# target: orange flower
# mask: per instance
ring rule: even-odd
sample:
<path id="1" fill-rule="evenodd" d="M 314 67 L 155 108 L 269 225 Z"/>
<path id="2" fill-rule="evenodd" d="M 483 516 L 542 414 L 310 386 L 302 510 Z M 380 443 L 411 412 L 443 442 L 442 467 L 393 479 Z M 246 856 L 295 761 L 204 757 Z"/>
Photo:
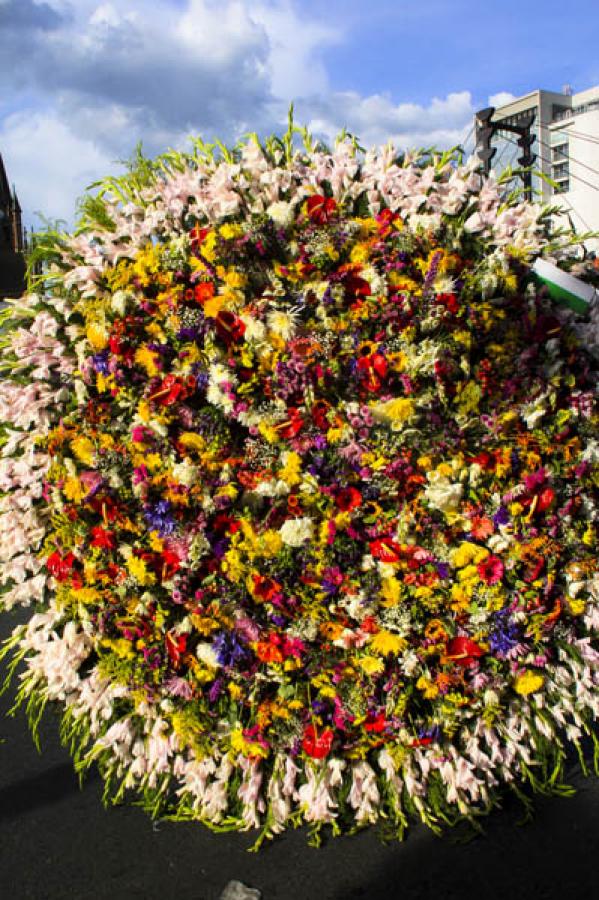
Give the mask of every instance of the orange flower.
<path id="1" fill-rule="evenodd" d="M 261 662 L 270 663 L 283 663 L 283 655 L 280 649 L 273 644 L 267 641 L 261 641 L 256 644 L 255 650 L 256 655 Z"/>

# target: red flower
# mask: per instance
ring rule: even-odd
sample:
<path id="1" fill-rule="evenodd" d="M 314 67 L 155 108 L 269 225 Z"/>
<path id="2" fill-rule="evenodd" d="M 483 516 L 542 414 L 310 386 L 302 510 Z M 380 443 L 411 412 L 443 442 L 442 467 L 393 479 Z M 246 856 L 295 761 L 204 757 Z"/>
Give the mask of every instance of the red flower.
<path id="1" fill-rule="evenodd" d="M 396 221 L 399 217 L 399 213 L 394 213 L 386 207 L 380 213 L 375 216 L 378 225 L 379 233 L 383 238 L 387 237 L 391 230 L 392 223 Z"/>
<path id="2" fill-rule="evenodd" d="M 434 741 L 433 737 L 427 737 L 417 738 L 412 741 L 410 746 L 414 747 L 431 745 Z"/>
<path id="3" fill-rule="evenodd" d="M 54 576 L 58 582 L 65 582 L 72 574 L 76 559 L 72 552 L 67 553 L 63 558 L 58 551 L 54 551 L 48 558 L 46 562 L 46 566 L 49 573 Z"/>
<path id="4" fill-rule="evenodd" d="M 255 650 L 257 658 L 261 661 L 267 663 L 281 663 L 285 660 L 283 654 L 280 648 L 269 637 L 269 640 L 257 642 Z"/>
<path id="5" fill-rule="evenodd" d="M 312 407 L 312 419 L 317 428 L 322 431 L 327 431 L 330 426 L 328 419 L 328 413 L 331 408 L 329 403 L 324 400 L 317 400 Z"/>
<path id="6" fill-rule="evenodd" d="M 211 231 L 209 227 L 200 228 L 199 226 L 196 226 L 190 230 L 191 245 L 192 249 L 197 249 L 207 235 Z"/>
<path id="7" fill-rule="evenodd" d="M 545 559 L 540 556 L 532 561 L 531 565 L 528 565 L 522 577 L 526 583 L 531 583 L 537 579 L 541 574 L 545 566 Z"/>
<path id="8" fill-rule="evenodd" d="M 90 507 L 98 514 L 101 515 L 105 525 L 116 520 L 118 517 L 119 513 L 117 504 L 113 498 L 105 495 L 95 495 L 89 502 Z"/>
<path id="9" fill-rule="evenodd" d="M 370 296 L 372 292 L 371 287 L 368 281 L 353 273 L 351 273 L 343 279 L 343 284 L 347 299 Z"/>
<path id="10" fill-rule="evenodd" d="M 335 200 L 321 195 L 313 195 L 307 199 L 307 210 L 309 218 L 314 222 L 321 225 L 329 222 L 337 208 L 337 204 Z"/>
<path id="11" fill-rule="evenodd" d="M 503 576 L 504 572 L 504 565 L 500 558 L 493 555 L 491 555 L 477 565 L 477 569 L 478 573 L 484 582 L 489 585 L 493 585 L 499 582 Z"/>
<path id="12" fill-rule="evenodd" d="M 377 715 L 369 714 L 364 726 L 366 731 L 370 732 L 379 733 L 385 729 L 387 722 L 384 712 L 381 712 Z"/>
<path id="13" fill-rule="evenodd" d="M 172 632 L 167 632 L 165 641 L 167 652 L 170 660 L 174 667 L 178 668 L 181 662 L 181 658 L 187 647 L 187 635 L 185 634 L 177 635 Z"/>
<path id="14" fill-rule="evenodd" d="M 91 546 L 98 547 L 107 550 L 113 550 L 116 546 L 114 534 L 99 526 L 94 526 L 91 530 L 92 537 Z"/>
<path id="15" fill-rule="evenodd" d="M 118 356 L 121 352 L 122 346 L 121 339 L 118 335 L 114 334 L 109 337 L 109 346 L 111 353 Z"/>
<path id="16" fill-rule="evenodd" d="M 336 505 L 343 511 L 350 511 L 361 505 L 362 501 L 362 496 L 359 490 L 353 487 L 348 487 L 343 489 L 342 489 L 336 498 Z"/>
<path id="17" fill-rule="evenodd" d="M 374 541 L 370 542 L 369 548 L 371 554 L 374 558 L 386 563 L 397 562 L 400 558 L 401 554 L 401 550 L 400 546 L 390 538 L 381 538 Z"/>
<path id="18" fill-rule="evenodd" d="M 297 408 L 292 407 L 287 409 L 288 418 L 284 421 L 275 425 L 274 428 L 282 438 L 287 439 L 294 437 L 299 433 L 304 423 L 302 416 Z"/>
<path id="19" fill-rule="evenodd" d="M 369 391 L 378 391 L 382 384 L 382 379 L 387 375 L 388 365 L 386 359 L 382 354 L 377 353 L 362 356 L 358 361 L 357 366 L 358 371 L 362 374 L 365 379 L 366 386 Z"/>
<path id="20" fill-rule="evenodd" d="M 325 729 L 319 733 L 314 725 L 311 724 L 306 727 L 302 744 L 303 750 L 310 756 L 317 759 L 324 759 L 330 752 L 334 737 L 334 732 L 330 729 Z"/>
<path id="21" fill-rule="evenodd" d="M 180 557 L 175 553 L 167 549 L 162 551 L 159 558 L 160 560 L 160 570 L 157 574 L 160 576 L 161 580 L 168 580 L 179 570 L 181 563 Z"/>
<path id="22" fill-rule="evenodd" d="M 162 406 L 169 406 L 186 398 L 194 392 L 196 382 L 193 376 L 184 379 L 171 373 L 164 378 L 158 387 L 158 389 L 149 399 L 156 402 Z"/>
<path id="23" fill-rule="evenodd" d="M 476 642 L 469 638 L 464 636 L 458 636 L 449 641 L 445 655 L 444 661 L 450 661 L 465 667 L 470 665 L 477 659 L 483 656 L 485 651 Z"/>
<path id="24" fill-rule="evenodd" d="M 441 293 L 436 296 L 436 301 L 444 306 L 452 314 L 456 314 L 459 309 L 459 304 L 456 295 L 452 293 Z"/>
<path id="25" fill-rule="evenodd" d="M 269 577 L 256 574 L 253 577 L 254 586 L 253 589 L 253 596 L 262 601 L 270 601 L 276 594 L 280 592 L 281 586 L 277 581 Z"/>
<path id="26" fill-rule="evenodd" d="M 227 344 L 240 341 L 242 339 L 246 329 L 244 322 L 236 315 L 230 311 L 221 310 L 216 317 L 216 328 L 219 335 Z"/>
<path id="27" fill-rule="evenodd" d="M 540 512 L 544 512 L 555 502 L 555 491 L 551 487 L 547 487 L 540 492 L 537 496 L 536 510 Z"/>
<path id="28" fill-rule="evenodd" d="M 199 303 L 203 304 L 214 296 L 215 291 L 214 282 L 201 282 L 196 284 L 193 291 L 193 298 Z"/>

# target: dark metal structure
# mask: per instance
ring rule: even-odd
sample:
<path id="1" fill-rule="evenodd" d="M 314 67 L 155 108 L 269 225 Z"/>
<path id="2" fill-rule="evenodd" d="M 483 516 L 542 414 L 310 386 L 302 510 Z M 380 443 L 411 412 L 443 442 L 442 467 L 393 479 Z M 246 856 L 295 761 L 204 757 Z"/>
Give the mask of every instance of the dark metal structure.
<path id="1" fill-rule="evenodd" d="M 536 141 L 536 137 L 531 130 L 535 120 L 535 113 L 531 112 L 519 118 L 518 124 L 512 122 L 508 119 L 492 120 L 495 110 L 493 106 L 478 111 L 475 115 L 475 129 L 476 153 L 483 163 L 485 173 L 489 174 L 491 167 L 491 161 L 498 149 L 492 146 L 493 137 L 500 132 L 508 132 L 517 136 L 517 143 L 523 154 L 518 158 L 518 162 L 522 168 L 520 175 L 522 179 L 526 199 L 532 199 L 532 176 L 531 169 L 537 156 L 531 152 L 531 146 Z"/>
<path id="2" fill-rule="evenodd" d="M 10 189 L 3 161 L 0 154 L 0 299 L 20 297 L 24 292 L 26 285 L 25 240 L 21 217 L 21 209 L 15 189 Z"/>

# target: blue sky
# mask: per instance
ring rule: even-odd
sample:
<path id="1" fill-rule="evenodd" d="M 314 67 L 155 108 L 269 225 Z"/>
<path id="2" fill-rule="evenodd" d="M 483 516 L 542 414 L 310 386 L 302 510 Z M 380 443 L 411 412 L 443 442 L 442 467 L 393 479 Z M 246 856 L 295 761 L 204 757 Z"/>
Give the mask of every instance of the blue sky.
<path id="1" fill-rule="evenodd" d="M 328 138 L 345 126 L 369 145 L 393 139 L 399 147 L 463 142 L 470 130 L 473 112 L 501 94 L 518 95 L 539 87 L 556 90 L 569 83 L 576 92 L 599 83 L 596 37 L 599 32 L 599 7 L 591 1 L 507 0 L 495 5 L 463 0 L 219 0 L 0 0 L 0 148 L 11 180 L 16 184 L 27 222 L 37 224 L 36 211 L 72 222 L 76 198 L 92 180 L 119 169 L 118 160 L 128 156 L 139 139 L 150 154 L 170 146 L 183 146 L 190 132 L 232 140 L 248 129 L 266 133 L 283 129 L 288 103 L 294 100 L 298 118 Z"/>

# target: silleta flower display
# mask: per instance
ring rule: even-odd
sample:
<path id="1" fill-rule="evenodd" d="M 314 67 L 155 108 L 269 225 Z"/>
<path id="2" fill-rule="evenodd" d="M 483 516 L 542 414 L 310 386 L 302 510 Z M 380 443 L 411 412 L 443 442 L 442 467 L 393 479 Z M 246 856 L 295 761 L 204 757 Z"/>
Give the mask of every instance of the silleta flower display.
<path id="1" fill-rule="evenodd" d="M 198 819 L 215 829 L 261 829 L 264 837 L 303 822 L 337 832 L 377 822 L 399 837 L 411 818 L 435 828 L 486 813 L 505 790 L 560 790 L 565 749 L 595 739 L 599 591 L 594 492 L 597 482 L 596 363 L 580 342 L 573 316 L 554 306 L 530 276 L 539 255 L 580 271 L 571 234 L 551 231 L 547 209 L 518 200 L 455 153 L 399 156 L 391 146 L 364 152 L 346 135 L 331 152 L 304 135 L 304 150 L 294 149 L 292 127 L 285 138 L 256 139 L 217 154 L 197 140 L 191 154 L 168 153 L 153 163 L 140 159 L 127 177 L 107 180 L 84 204 L 77 234 L 47 236 L 40 287 L 4 312 L 4 376 L 0 389 L 4 441 L 0 466 L 4 605 L 37 604 L 27 624 L 16 628 L 4 651 L 24 666 L 19 693 L 34 726 L 48 700 L 63 710 L 63 734 L 81 771 L 97 762 L 112 800 L 137 791 L 152 813 Z"/>

